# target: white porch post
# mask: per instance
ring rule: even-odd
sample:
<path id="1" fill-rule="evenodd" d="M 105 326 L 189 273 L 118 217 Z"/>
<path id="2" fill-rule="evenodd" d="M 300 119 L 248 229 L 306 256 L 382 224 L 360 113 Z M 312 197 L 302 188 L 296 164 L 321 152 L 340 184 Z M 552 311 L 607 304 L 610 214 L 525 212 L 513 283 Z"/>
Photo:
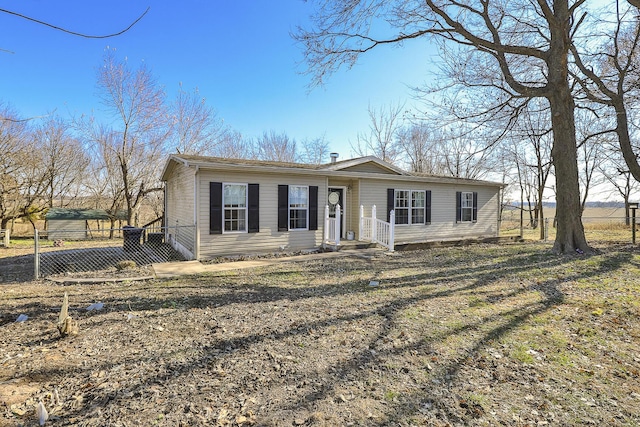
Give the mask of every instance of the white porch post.
<path id="1" fill-rule="evenodd" d="M 362 204 L 360 207 L 359 227 L 359 229 L 358 240 L 362 240 L 363 232 L 363 225 L 364 211 L 364 207 Z"/>
<path id="2" fill-rule="evenodd" d="M 324 225 L 324 242 L 328 242 L 329 240 L 329 208 L 328 204 L 326 205 L 325 206 Z"/>
<path id="3" fill-rule="evenodd" d="M 376 244 L 377 240 L 377 214 L 376 209 L 377 211 L 376 205 L 372 205 L 372 223 L 371 228 L 372 226 L 371 235 L 371 242 Z"/>
<path id="4" fill-rule="evenodd" d="M 341 235 L 340 236 L 341 215 L 341 208 L 339 204 L 336 205 L 335 220 L 335 244 L 336 246 L 340 245 L 340 241 Z"/>
<path id="5" fill-rule="evenodd" d="M 389 251 L 392 252 L 394 251 L 395 228 L 395 210 L 392 210 L 390 213 L 389 235 Z"/>

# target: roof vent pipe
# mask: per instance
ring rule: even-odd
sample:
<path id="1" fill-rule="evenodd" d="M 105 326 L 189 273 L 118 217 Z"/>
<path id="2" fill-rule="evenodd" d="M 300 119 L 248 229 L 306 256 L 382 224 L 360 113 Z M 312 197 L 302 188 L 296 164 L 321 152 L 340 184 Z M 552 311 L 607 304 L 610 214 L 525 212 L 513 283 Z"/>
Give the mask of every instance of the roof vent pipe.
<path id="1" fill-rule="evenodd" d="M 336 163 L 337 159 L 339 156 L 339 154 L 335 152 L 331 153 L 330 152 L 331 163 Z"/>

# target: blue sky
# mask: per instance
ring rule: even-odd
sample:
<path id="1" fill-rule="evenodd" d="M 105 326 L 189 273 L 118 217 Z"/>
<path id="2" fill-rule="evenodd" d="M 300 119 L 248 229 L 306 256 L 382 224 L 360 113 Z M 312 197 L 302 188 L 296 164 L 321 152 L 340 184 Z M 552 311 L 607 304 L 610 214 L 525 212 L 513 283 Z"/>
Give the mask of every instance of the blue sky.
<path id="1" fill-rule="evenodd" d="M 115 38 L 96 40 L 76 37 L 0 12 L 0 48 L 14 53 L 0 52 L 0 101 L 10 104 L 23 116 L 40 116 L 52 111 L 64 117 L 99 112 L 101 107 L 96 96 L 96 68 L 100 65 L 106 48 L 113 48 L 134 67 L 144 61 L 172 99 L 181 81 L 186 90 L 197 88 L 228 125 L 250 138 L 270 130 L 285 133 L 299 141 L 325 135 L 333 150 L 346 159 L 358 133 L 366 131 L 369 124 L 367 105 L 377 108 L 399 102 L 413 103 L 411 88 L 428 80 L 436 57 L 426 40 L 410 43 L 401 48 L 386 47 L 368 54 L 351 70 L 344 69 L 332 76 L 324 87 L 309 89 L 310 76 L 303 75 L 302 50 L 290 37 L 290 32 L 307 23 L 313 4 L 302 0 L 254 1 L 227 1 L 209 0 L 163 1 L 117 0 L 108 2 L 32 0 L 9 0 L 0 7 L 82 33 L 107 34 L 124 28 L 150 5 L 150 12 L 129 32 Z"/>

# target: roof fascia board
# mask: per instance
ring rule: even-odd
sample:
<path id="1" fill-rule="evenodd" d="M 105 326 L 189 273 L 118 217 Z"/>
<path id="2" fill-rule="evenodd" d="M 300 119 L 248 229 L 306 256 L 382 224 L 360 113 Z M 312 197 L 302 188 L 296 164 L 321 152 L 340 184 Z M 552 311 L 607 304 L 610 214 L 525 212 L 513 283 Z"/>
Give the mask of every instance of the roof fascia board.
<path id="1" fill-rule="evenodd" d="M 476 180 L 467 180 L 459 178 L 439 177 L 421 177 L 410 175 L 392 175 L 363 172 L 354 172 L 337 170 L 317 169 L 293 168 L 278 166 L 250 165 L 244 164 L 243 165 L 206 162 L 189 162 L 187 166 L 196 166 L 203 170 L 247 171 L 275 173 L 288 173 L 302 175 L 323 176 L 345 178 L 359 178 L 374 179 L 386 181 L 406 181 L 430 183 L 438 183 L 481 186 L 489 186 L 504 187 L 504 184 L 496 182 Z"/>
<path id="2" fill-rule="evenodd" d="M 445 177 L 447 176 L 437 177 L 421 177 L 410 175 L 404 175 L 400 176 L 396 175 L 388 175 L 371 173 L 355 172 L 350 172 L 332 171 L 330 175 L 332 177 L 339 177 L 364 178 L 381 180 L 386 181 L 422 182 L 426 183 L 447 184 L 486 186 L 505 187 L 506 185 L 502 183 L 492 181 L 474 180 L 468 180 L 463 178 Z"/>

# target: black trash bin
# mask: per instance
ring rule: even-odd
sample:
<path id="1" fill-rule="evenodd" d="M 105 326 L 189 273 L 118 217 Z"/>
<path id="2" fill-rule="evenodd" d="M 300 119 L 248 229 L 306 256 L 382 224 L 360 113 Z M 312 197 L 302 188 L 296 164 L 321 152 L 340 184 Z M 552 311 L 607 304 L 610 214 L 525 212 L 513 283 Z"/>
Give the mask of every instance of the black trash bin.
<path id="1" fill-rule="evenodd" d="M 123 249 L 130 252 L 133 251 L 137 251 L 141 249 L 141 240 L 144 229 L 131 226 L 123 226 Z"/>

